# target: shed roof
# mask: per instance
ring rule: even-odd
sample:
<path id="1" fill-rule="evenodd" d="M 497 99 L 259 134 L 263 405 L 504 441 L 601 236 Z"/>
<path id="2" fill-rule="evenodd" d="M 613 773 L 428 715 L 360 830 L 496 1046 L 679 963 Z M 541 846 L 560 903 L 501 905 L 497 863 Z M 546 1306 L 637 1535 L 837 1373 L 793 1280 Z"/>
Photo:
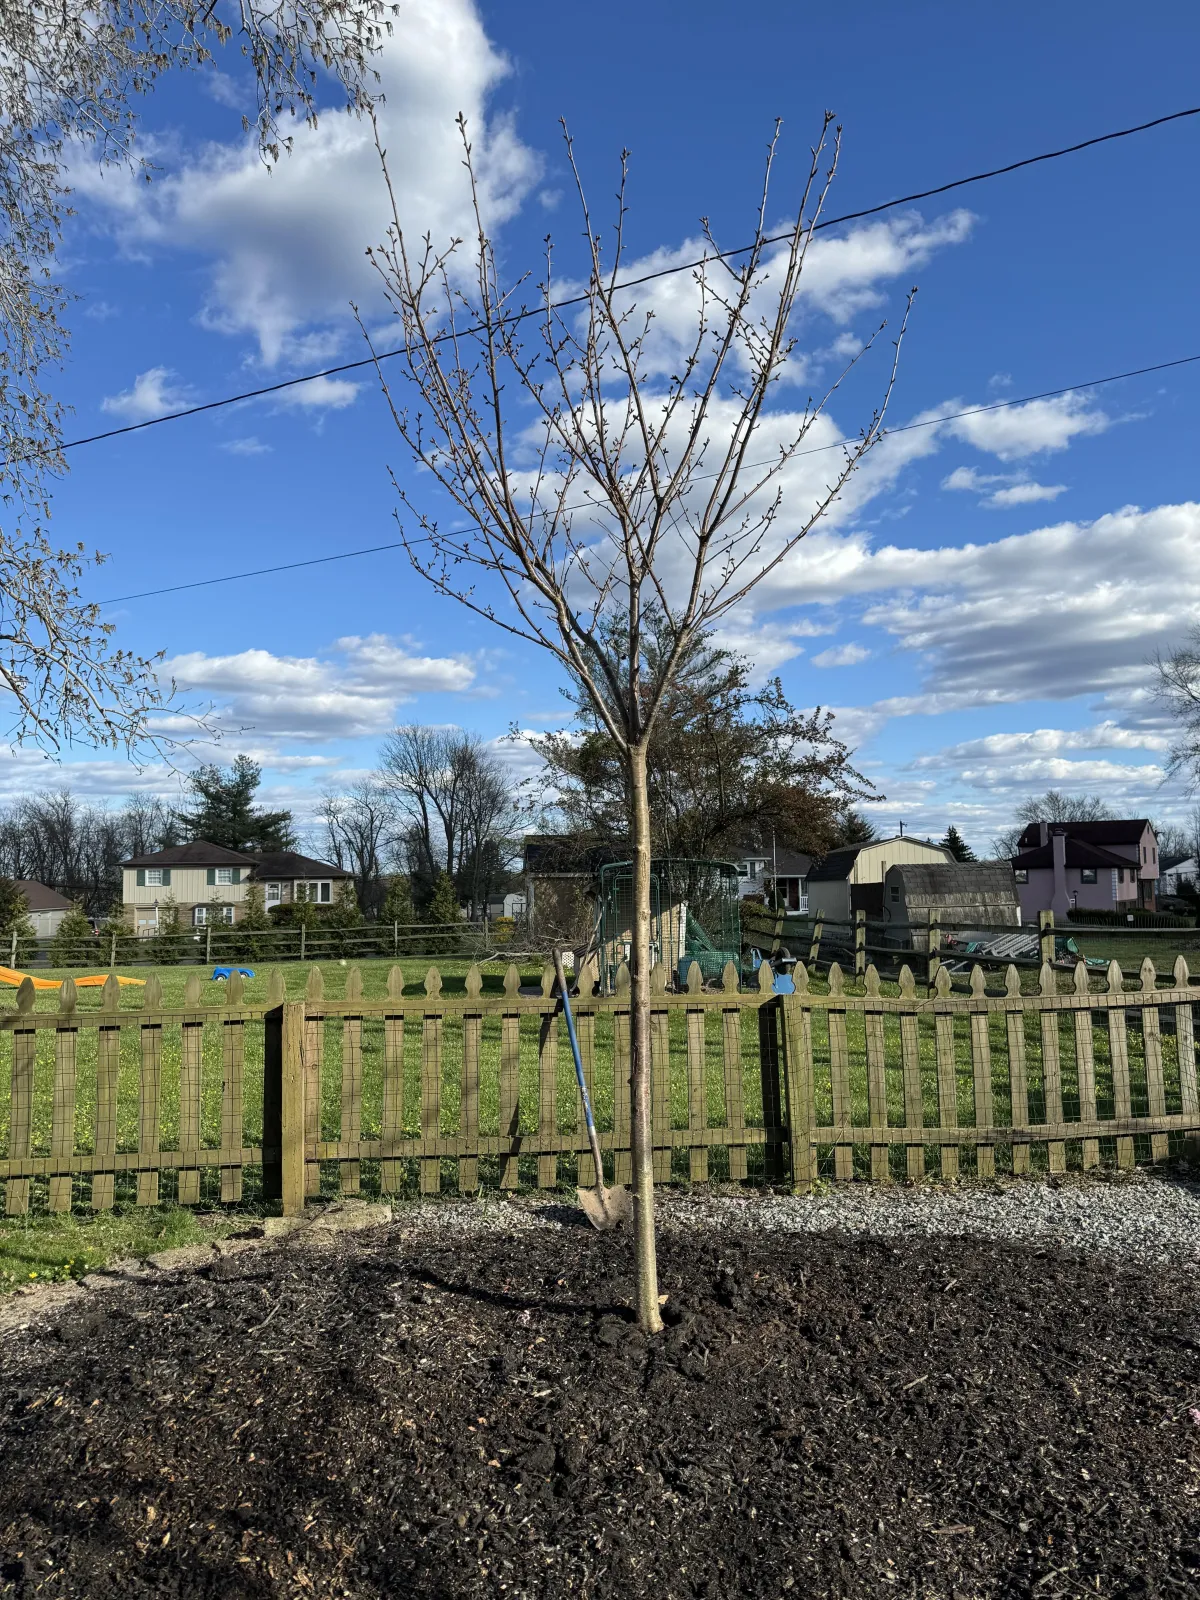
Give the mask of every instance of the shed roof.
<path id="1" fill-rule="evenodd" d="M 968 863 L 899 863 L 888 869 L 887 880 L 897 875 L 902 881 L 906 901 L 910 904 L 939 902 L 968 906 L 1000 902 L 1017 905 L 1017 894 L 1012 866 L 1006 861 Z"/>
<path id="2" fill-rule="evenodd" d="M 16 879 L 15 886 L 25 898 L 30 912 L 65 910 L 71 909 L 72 902 L 57 892 L 35 880 Z"/>

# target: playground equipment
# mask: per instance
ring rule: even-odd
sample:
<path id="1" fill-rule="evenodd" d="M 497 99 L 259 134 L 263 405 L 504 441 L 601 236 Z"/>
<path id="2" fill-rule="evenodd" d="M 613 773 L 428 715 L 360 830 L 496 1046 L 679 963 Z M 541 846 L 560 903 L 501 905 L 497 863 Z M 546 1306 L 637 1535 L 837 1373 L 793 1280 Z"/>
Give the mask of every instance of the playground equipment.
<path id="1" fill-rule="evenodd" d="M 58 990 L 61 986 L 62 980 L 42 978 L 6 967 L 0 967 L 0 983 L 18 987 L 28 978 L 35 990 Z M 100 987 L 107 983 L 110 973 L 81 976 L 74 978 L 76 987 Z M 134 985 L 144 986 L 146 980 L 117 975 L 118 984 L 124 986 Z"/>
<path id="2" fill-rule="evenodd" d="M 666 963 L 669 984 L 681 984 L 692 962 L 697 962 L 706 983 L 719 981 L 727 962 L 740 963 L 741 935 L 737 868 L 730 863 L 711 859 L 663 857 L 651 861 L 651 964 Z M 627 861 L 609 864 L 600 868 L 597 934 L 602 989 L 611 994 L 619 966 L 629 958 L 632 937 L 633 864 Z"/>

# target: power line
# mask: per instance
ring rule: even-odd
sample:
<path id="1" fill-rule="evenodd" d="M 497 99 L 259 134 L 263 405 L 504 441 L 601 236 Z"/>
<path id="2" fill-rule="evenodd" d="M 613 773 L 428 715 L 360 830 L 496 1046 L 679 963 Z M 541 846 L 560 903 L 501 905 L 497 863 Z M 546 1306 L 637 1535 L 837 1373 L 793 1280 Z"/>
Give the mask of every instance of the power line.
<path id="1" fill-rule="evenodd" d="M 817 223 L 814 232 L 874 216 L 903 205 L 933 197 L 1133 135 L 1200 114 L 1200 105 L 1061 147 Z M 384 352 L 230 396 L 178 410 L 64 443 L 60 448 L 63 452 L 250 400 L 269 396 L 303 384 L 360 370 L 404 353 L 403 346 Z M 692 271 L 712 261 L 728 260 L 747 252 L 755 246 L 747 245 L 648 273 L 616 286 L 624 291 L 683 271 Z M 550 309 L 561 310 L 586 302 L 586 293 L 553 302 Z M 538 306 L 517 312 L 509 321 L 518 322 L 534 315 L 544 315 L 547 308 Z M 767 245 L 791 240 L 791 231 L 765 238 Z M 5 466 L 36 459 L 29 455 L 7 460 Z M 478 325 L 453 336 L 461 337 L 480 330 Z M 435 336 L 435 343 L 451 338 L 450 332 Z"/>
<path id="2" fill-rule="evenodd" d="M 884 431 L 883 438 L 941 425 L 958 420 L 1096 388 L 1123 380 L 1200 362 L 1200 353 L 1105 376 L 1089 381 L 921 420 Z M 213 585 L 226 583 L 404 548 L 413 543 L 429 541 L 400 541 L 245 572 L 224 575 L 97 601 L 98 606 L 108 606 Z M 794 452 L 790 459 L 840 448 L 855 441 L 843 438 L 821 446 Z M 560 508 L 564 511 L 598 509 L 597 503 L 588 501 Z M 774 460 L 748 464 L 744 470 L 752 471 L 776 464 Z M 696 474 L 697 482 L 716 474 Z"/>

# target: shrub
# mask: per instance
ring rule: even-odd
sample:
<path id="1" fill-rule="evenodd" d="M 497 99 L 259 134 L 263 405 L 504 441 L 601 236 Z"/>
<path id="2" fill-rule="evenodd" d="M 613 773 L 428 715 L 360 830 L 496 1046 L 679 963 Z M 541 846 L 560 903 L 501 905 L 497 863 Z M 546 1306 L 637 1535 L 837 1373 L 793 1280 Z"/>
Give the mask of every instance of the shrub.
<path id="1" fill-rule="evenodd" d="M 0 963 L 7 964 L 15 958 L 17 968 L 32 960 L 37 950 L 35 930 L 28 916 L 28 901 L 12 879 L 0 876 Z"/>
<path id="2" fill-rule="evenodd" d="M 80 906 L 74 903 L 64 917 L 49 946 L 49 962 L 55 968 L 66 968 L 96 963 L 97 941 L 88 918 Z"/>
<path id="3" fill-rule="evenodd" d="M 183 932 L 179 908 L 172 895 L 159 904 L 157 930 L 150 941 L 152 955 L 156 964 L 179 964 L 183 953 Z"/>

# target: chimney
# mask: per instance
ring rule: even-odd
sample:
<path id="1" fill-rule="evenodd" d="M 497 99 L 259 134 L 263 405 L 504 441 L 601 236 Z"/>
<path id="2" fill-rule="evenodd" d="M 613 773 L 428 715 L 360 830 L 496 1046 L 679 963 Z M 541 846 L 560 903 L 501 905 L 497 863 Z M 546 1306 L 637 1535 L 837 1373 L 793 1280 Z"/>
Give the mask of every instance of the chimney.
<path id="1" fill-rule="evenodd" d="M 1044 847 L 1048 841 L 1048 825 L 1046 821 L 1040 821 L 1038 825 L 1039 829 L 1039 844 Z"/>
<path id="2" fill-rule="evenodd" d="M 1051 837 L 1053 852 L 1053 892 L 1051 908 L 1056 918 L 1065 919 L 1070 908 L 1070 897 L 1067 889 L 1066 874 L 1066 835 L 1060 831 L 1055 831 Z"/>

